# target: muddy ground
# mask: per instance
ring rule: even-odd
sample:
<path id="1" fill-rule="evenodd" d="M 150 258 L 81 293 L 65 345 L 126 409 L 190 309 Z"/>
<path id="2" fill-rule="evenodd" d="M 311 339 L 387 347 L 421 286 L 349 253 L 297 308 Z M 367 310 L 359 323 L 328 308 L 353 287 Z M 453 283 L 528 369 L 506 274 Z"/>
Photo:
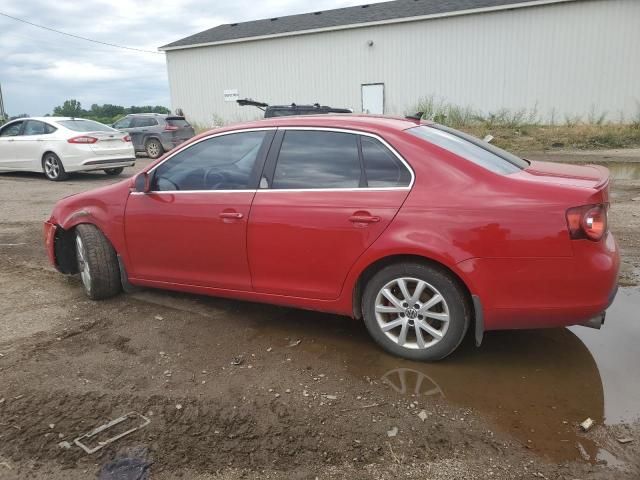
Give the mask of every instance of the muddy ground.
<path id="1" fill-rule="evenodd" d="M 1 174 L 0 183 L 0 479 L 92 479 L 119 455 L 147 462 L 153 479 L 386 478 L 480 479 L 491 478 L 637 479 L 640 474 L 640 352 L 636 345 L 640 336 L 638 274 L 640 267 L 640 201 L 640 172 L 625 164 L 617 168 L 610 222 L 624 254 L 623 288 L 614 304 L 602 332 L 583 328 L 489 333 L 479 350 L 469 341 L 444 363 L 425 364 L 396 359 L 378 350 L 359 323 L 342 317 L 270 306 L 145 289 L 96 304 L 85 298 L 78 279 L 63 277 L 48 265 L 42 245 L 41 225 L 57 198 L 114 181 L 100 173 L 78 175 L 58 185 L 31 174 Z M 93 428 L 133 410 L 149 418 L 150 425 L 90 455 L 69 442 Z M 596 425 L 586 434 L 577 425 L 590 416 Z M 613 161 L 601 155 L 589 161 Z M 148 163 L 141 158 L 137 169 Z"/>

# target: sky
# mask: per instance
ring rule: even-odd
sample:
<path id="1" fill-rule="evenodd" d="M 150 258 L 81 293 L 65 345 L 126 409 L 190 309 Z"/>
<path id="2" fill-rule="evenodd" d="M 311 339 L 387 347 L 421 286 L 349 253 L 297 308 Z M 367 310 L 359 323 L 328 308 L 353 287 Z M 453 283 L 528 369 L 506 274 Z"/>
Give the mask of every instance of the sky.
<path id="1" fill-rule="evenodd" d="M 142 53 L 104 46 L 50 32 L 0 16 L 0 79 L 6 111 L 11 116 L 25 113 L 34 116 L 47 114 L 67 99 L 77 99 L 87 110 L 92 104 L 139 105 L 170 105 L 164 53 Z M 1 0 L 0 12 L 61 31 L 105 42 L 156 52 L 158 47 L 218 25 L 376 2 L 363 0 L 315 0 L 311 2 L 299 0 L 67 0 Z"/>

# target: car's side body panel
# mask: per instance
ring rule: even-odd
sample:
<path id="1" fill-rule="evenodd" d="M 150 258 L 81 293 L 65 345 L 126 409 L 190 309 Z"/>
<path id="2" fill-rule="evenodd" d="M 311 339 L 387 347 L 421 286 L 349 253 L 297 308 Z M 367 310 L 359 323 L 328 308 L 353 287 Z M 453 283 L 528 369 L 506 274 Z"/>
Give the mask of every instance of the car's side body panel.
<path id="1" fill-rule="evenodd" d="M 570 240 L 565 213 L 568 207 L 608 202 L 607 174 L 602 169 L 532 163 L 531 167 L 511 175 L 497 175 L 452 153 L 404 132 L 416 123 L 388 118 L 320 116 L 285 118 L 243 124 L 241 128 L 319 127 L 347 129 L 376 135 L 388 142 L 411 166 L 416 176 L 411 190 L 382 192 L 374 190 L 344 191 L 260 191 L 248 193 L 246 198 L 229 198 L 236 208 L 239 201 L 248 219 L 245 245 L 237 232 L 222 240 L 224 246 L 234 244 L 246 250 L 245 259 L 227 259 L 222 272 L 238 271 L 244 277 L 250 272 L 250 285 L 234 279 L 216 283 L 215 269 L 222 264 L 208 263 L 206 246 L 198 246 L 190 255 L 187 268 L 195 271 L 187 277 L 178 275 L 178 263 L 164 271 L 161 263 L 164 251 L 192 245 L 203 231 L 200 224 L 209 213 L 204 200 L 185 194 L 161 195 L 175 203 L 166 208 L 158 194 L 134 194 L 136 204 L 131 203 L 126 237 L 136 237 L 134 248 L 128 248 L 125 238 L 124 210 L 133 180 L 69 198 L 58 204 L 50 222 L 68 230 L 79 223 L 94 223 L 104 232 L 121 256 L 134 284 L 354 315 L 354 296 L 360 277 L 372 264 L 393 256 L 414 256 L 440 264 L 457 276 L 471 294 L 481 299 L 485 329 L 546 327 L 582 323 L 606 309 L 615 289 L 619 262 L 616 244 L 610 234 L 600 241 Z M 160 238 L 147 267 L 152 274 L 138 275 L 136 259 L 151 236 L 173 239 L 170 247 Z M 358 211 L 381 218 L 379 222 L 361 227 L 348 220 Z M 169 211 L 172 221 L 154 222 L 152 211 Z M 188 141 L 180 150 L 214 132 L 210 132 Z M 215 134 L 237 130 L 238 126 L 215 130 Z M 215 201 L 216 212 L 229 205 Z M 138 208 L 144 202 L 148 209 Z M 207 230 L 205 237 L 215 235 Z"/>

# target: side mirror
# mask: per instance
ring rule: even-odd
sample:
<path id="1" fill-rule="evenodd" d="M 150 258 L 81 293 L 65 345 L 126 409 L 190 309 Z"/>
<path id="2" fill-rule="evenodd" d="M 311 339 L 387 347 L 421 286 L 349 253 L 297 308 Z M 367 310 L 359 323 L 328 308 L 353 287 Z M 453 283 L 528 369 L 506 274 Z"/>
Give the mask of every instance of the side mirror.
<path id="1" fill-rule="evenodd" d="M 148 193 L 150 190 L 150 175 L 146 172 L 141 172 L 136 176 L 135 181 L 135 191 L 141 193 Z"/>

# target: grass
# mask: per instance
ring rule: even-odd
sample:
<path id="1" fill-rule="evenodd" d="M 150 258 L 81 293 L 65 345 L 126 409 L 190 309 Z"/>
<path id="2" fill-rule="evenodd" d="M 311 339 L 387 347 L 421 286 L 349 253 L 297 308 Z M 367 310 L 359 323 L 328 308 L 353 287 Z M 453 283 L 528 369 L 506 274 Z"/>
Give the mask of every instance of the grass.
<path id="1" fill-rule="evenodd" d="M 409 112 L 424 112 L 423 118 L 455 128 L 480 138 L 490 134 L 494 137 L 493 144 L 514 152 L 529 152 L 559 149 L 594 149 L 635 148 L 640 147 L 640 102 L 638 106 L 637 113 L 630 123 L 614 123 L 606 121 L 607 116 L 606 112 L 597 112 L 593 108 L 585 119 L 577 116 L 565 117 L 563 122 L 559 124 L 545 124 L 541 121 L 536 108 L 529 110 L 524 109 L 515 111 L 506 109 L 484 114 L 469 107 L 463 107 L 437 100 L 432 97 L 424 97 Z M 552 117 L 552 123 L 555 123 L 556 113 Z"/>

